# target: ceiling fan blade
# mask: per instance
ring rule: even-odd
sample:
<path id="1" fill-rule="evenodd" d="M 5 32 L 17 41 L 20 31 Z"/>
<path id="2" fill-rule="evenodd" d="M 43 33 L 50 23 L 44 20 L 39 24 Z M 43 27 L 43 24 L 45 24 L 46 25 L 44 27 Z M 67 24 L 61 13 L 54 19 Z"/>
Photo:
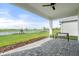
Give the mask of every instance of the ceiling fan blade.
<path id="1" fill-rule="evenodd" d="M 51 5 L 55 5 L 57 3 L 51 3 Z"/>
<path id="2" fill-rule="evenodd" d="M 55 6 L 52 6 L 52 9 L 55 10 Z"/>
<path id="3" fill-rule="evenodd" d="M 43 7 L 48 6 L 52 6 L 50 5 L 42 5 Z"/>

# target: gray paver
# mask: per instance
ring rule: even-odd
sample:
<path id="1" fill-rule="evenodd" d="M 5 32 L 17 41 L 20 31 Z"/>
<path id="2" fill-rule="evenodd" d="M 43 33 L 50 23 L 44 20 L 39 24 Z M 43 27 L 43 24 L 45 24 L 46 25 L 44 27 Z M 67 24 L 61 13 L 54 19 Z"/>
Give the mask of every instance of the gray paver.
<path id="1" fill-rule="evenodd" d="M 64 40 L 60 39 L 53 39 L 43 44 L 39 47 L 33 48 L 28 50 L 24 50 L 22 51 L 9 54 L 4 55 L 6 56 L 78 56 L 79 54 L 79 42 L 75 40 L 70 40 L 70 42 L 66 41 L 68 40 L 62 39 Z"/>

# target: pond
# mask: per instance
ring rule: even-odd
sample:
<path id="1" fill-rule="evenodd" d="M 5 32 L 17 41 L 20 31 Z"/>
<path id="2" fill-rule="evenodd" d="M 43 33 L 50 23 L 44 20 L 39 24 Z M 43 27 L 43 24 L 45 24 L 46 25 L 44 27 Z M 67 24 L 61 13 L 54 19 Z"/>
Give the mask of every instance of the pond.
<path id="1" fill-rule="evenodd" d="M 0 36 L 7 35 L 18 33 L 20 32 L 0 32 Z"/>
<path id="2" fill-rule="evenodd" d="M 0 32 L 0 36 L 6 35 L 17 34 L 15 33 L 20 33 L 20 31 L 13 31 L 9 32 Z M 39 32 L 41 31 L 24 31 L 24 33 L 32 33 Z"/>

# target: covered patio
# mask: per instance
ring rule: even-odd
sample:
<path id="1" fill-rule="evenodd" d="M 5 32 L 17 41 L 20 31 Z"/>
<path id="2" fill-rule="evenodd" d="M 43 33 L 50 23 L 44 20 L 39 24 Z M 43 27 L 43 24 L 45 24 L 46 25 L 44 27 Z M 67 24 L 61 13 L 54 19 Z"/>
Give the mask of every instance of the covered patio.
<path id="1" fill-rule="evenodd" d="M 71 17 L 71 16 L 79 16 L 79 4 L 78 3 L 55 3 L 55 5 L 52 5 L 52 3 L 15 3 L 15 4 L 12 4 L 16 6 L 21 8 L 27 10 L 37 15 L 41 16 L 41 17 L 46 18 L 49 21 L 49 37 L 51 37 L 53 32 L 52 27 L 53 28 L 53 22 L 54 20 L 60 20 L 67 17 Z M 78 30 L 78 35 L 77 36 L 79 37 L 79 30 Z M 43 5 L 49 5 L 49 6 L 43 6 Z M 55 9 L 53 9 L 53 6 L 55 7 Z M 79 21 L 78 21 L 78 24 L 79 24 Z M 79 25 L 78 28 L 79 28 Z M 50 5 L 51 5 L 51 6 Z M 78 20 L 78 19 L 77 20 Z M 61 33 L 62 33 L 62 32 Z"/>
<path id="2" fill-rule="evenodd" d="M 73 56 L 71 55 L 76 56 L 78 56 L 79 54 L 79 42 L 76 40 L 70 40 L 68 43 L 68 41 L 64 39 L 60 39 L 58 38 L 56 39 L 50 38 L 52 36 L 53 32 L 52 27 L 53 29 L 53 24 L 52 26 L 53 21 L 59 19 L 60 21 L 60 19 L 72 16 L 78 16 L 78 20 L 77 18 L 78 22 L 78 41 L 79 39 L 79 19 L 78 21 L 79 17 L 79 4 L 77 3 L 57 3 L 53 6 L 55 6 L 55 9 L 52 9 L 51 6 L 45 7 L 42 6 L 45 5 L 50 5 L 50 3 L 15 3 L 11 5 L 14 5 L 23 9 L 27 10 L 40 16 L 46 18 L 49 22 L 49 38 L 45 38 L 45 39 L 38 41 L 28 45 L 26 45 L 22 47 L 17 48 L 13 50 L 3 53 L 0 55 L 11 56 L 61 56 L 59 55 L 63 56 L 61 55 L 68 56 Z M 26 47 L 30 46 L 29 47 L 29 48 Z"/>

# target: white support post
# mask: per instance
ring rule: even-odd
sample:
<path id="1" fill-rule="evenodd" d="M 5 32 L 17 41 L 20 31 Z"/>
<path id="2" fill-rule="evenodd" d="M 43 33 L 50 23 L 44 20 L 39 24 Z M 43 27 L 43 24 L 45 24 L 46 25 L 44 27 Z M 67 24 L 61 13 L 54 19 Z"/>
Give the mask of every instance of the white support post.
<path id="1" fill-rule="evenodd" d="M 79 14 L 78 16 L 78 42 L 79 40 Z"/>
<path id="2" fill-rule="evenodd" d="M 79 8 L 78 10 L 78 42 L 79 40 Z"/>
<path id="3" fill-rule="evenodd" d="M 62 22 L 60 26 L 61 26 L 60 29 L 61 27 L 61 32 L 62 34 L 63 30 L 62 26 L 63 28 L 62 24 Z"/>
<path id="4" fill-rule="evenodd" d="M 49 37 L 52 37 L 52 27 L 53 23 L 52 25 L 52 20 L 49 20 Z"/>

